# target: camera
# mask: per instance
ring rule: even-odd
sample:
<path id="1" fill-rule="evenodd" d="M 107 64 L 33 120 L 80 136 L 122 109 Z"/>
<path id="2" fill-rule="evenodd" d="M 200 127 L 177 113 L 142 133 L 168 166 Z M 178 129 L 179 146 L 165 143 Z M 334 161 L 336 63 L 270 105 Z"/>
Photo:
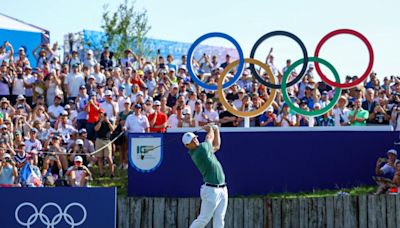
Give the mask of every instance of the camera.
<path id="1" fill-rule="evenodd" d="M 77 170 L 83 170 L 83 167 L 78 167 Z"/>
<path id="2" fill-rule="evenodd" d="M 11 163 L 11 159 L 7 158 L 5 160 L 6 163 Z"/>
<path id="3" fill-rule="evenodd" d="M 22 79 L 22 74 L 20 73 L 18 73 L 17 76 L 18 79 Z"/>

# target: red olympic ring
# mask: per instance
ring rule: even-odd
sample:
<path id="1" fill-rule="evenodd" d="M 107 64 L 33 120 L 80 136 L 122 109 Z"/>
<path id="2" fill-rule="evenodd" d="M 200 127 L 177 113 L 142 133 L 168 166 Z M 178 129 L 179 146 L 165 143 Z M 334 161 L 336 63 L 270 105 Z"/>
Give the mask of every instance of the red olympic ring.
<path id="1" fill-rule="evenodd" d="M 326 41 L 334 36 L 341 34 L 349 34 L 355 36 L 363 41 L 363 43 L 367 46 L 369 54 L 369 61 L 368 66 L 366 70 L 362 75 L 361 77 L 354 81 L 353 82 L 341 84 L 341 83 L 334 82 L 329 79 L 323 74 L 321 70 L 318 62 L 315 62 L 315 68 L 318 74 L 324 82 L 331 86 L 340 88 L 344 89 L 353 87 L 361 83 L 367 78 L 371 71 L 373 66 L 374 60 L 374 55 L 373 50 L 371 45 L 365 36 L 358 32 L 350 29 L 339 29 L 329 33 L 323 37 L 316 47 L 314 56 L 319 58 L 319 53 L 322 46 Z"/>

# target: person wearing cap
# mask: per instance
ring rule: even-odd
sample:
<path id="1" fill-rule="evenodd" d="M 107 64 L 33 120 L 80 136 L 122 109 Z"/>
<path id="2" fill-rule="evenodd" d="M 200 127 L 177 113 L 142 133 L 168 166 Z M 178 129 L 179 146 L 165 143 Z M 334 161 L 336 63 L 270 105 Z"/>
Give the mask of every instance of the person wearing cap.
<path id="1" fill-rule="evenodd" d="M 73 187 L 85 187 L 87 186 L 87 182 L 88 180 L 92 175 L 89 169 L 84 165 L 83 164 L 83 158 L 79 155 L 74 157 L 74 165 L 69 167 L 65 175 L 68 176 L 68 181 L 70 186 Z"/>
<path id="2" fill-rule="evenodd" d="M 83 142 L 83 146 L 87 151 L 90 155 L 91 154 L 95 151 L 94 143 L 90 140 L 87 137 L 87 130 L 84 128 L 82 128 L 82 129 L 78 131 L 78 138 L 76 139 L 81 139 Z M 94 156 L 89 156 L 91 157 L 88 157 L 89 164 L 88 165 L 89 167 L 96 163 Z"/>
<path id="3" fill-rule="evenodd" d="M 27 103 L 25 98 L 24 95 L 21 94 L 17 96 L 16 103 L 14 107 L 16 108 L 14 109 L 18 109 L 18 106 L 22 106 L 22 108 L 26 114 L 27 114 L 31 113 L 32 109 L 28 103 Z"/>
<path id="4" fill-rule="evenodd" d="M 206 125 L 202 128 L 207 131 L 207 134 L 204 142 L 200 143 L 197 137 L 194 133 L 190 132 L 185 133 L 182 137 L 182 142 L 189 151 L 190 156 L 195 165 L 202 175 L 204 183 L 201 187 L 200 193 L 201 199 L 201 208 L 200 213 L 196 219 L 192 223 L 190 227 L 192 228 L 199 227 L 205 227 L 213 217 L 213 227 L 224 227 L 224 218 L 228 203 L 228 191 L 226 185 L 224 172 L 221 164 L 218 160 L 215 154 L 220 148 L 221 142 L 219 129 L 217 125 Z"/>
<path id="5" fill-rule="evenodd" d="M 149 122 L 150 126 L 150 132 L 154 133 L 158 132 L 159 133 L 164 133 L 168 124 L 168 116 L 160 111 L 161 102 L 157 100 L 153 102 L 153 105 L 154 113 L 150 114 L 148 117 Z"/>
<path id="6" fill-rule="evenodd" d="M 1 159 L 0 160 L 0 187 L 11 187 L 15 186 L 15 182 L 18 176 L 18 170 L 17 170 L 15 162 L 13 161 L 9 153 L 4 153 Z"/>
<path id="7" fill-rule="evenodd" d="M 386 178 L 390 180 L 392 180 L 393 179 L 396 172 L 395 164 L 400 161 L 397 158 L 397 151 L 394 149 L 389 149 L 387 152 L 387 158 L 378 158 L 376 162 L 375 171 L 375 175 L 378 176 L 374 178 L 378 185 L 379 185 L 378 189 L 376 193 L 377 194 L 385 193 L 388 189 L 389 187 L 384 183 L 385 181 L 381 178 Z"/>
<path id="8" fill-rule="evenodd" d="M 95 155 L 96 159 L 97 158 L 100 176 L 104 176 L 103 163 L 104 157 L 108 161 L 109 167 L 109 171 L 110 177 L 114 177 L 114 168 L 112 155 L 111 134 L 115 130 L 115 126 L 110 122 L 109 118 L 108 118 L 104 109 L 99 109 L 99 114 L 98 121 L 95 126 L 96 136 L 95 147 L 96 151 L 99 150 Z"/>
<path id="9" fill-rule="evenodd" d="M 64 110 L 62 114 L 59 117 L 57 124 L 57 126 L 55 126 L 55 128 L 61 137 L 63 144 L 67 144 L 71 136 L 72 132 L 76 131 L 76 130 L 72 125 L 72 124 L 69 120 L 69 115 L 68 111 Z"/>
<path id="10" fill-rule="evenodd" d="M 100 105 L 97 101 L 96 97 L 96 93 L 92 93 L 90 97 L 88 102 L 85 107 L 85 111 L 88 113 L 88 117 L 86 127 L 88 135 L 88 139 L 94 142 L 95 142 L 96 138 L 96 133 L 95 128 L 94 130 L 96 124 L 99 120 L 99 117 Z"/>
<path id="11" fill-rule="evenodd" d="M 33 100 L 33 91 L 32 89 L 36 80 L 36 78 L 30 73 L 32 73 L 32 69 L 30 66 L 26 66 L 24 70 L 24 76 L 23 74 L 24 81 L 23 79 L 25 89 L 25 93 L 26 101 L 28 104 L 32 104 Z"/>
<path id="12" fill-rule="evenodd" d="M 24 67 L 31 64 L 30 63 L 30 62 L 26 55 L 24 47 L 20 47 L 18 50 L 18 57 L 16 57 L 14 62 L 15 64 L 15 66 L 23 68 Z"/>
<path id="13" fill-rule="evenodd" d="M 206 123 L 211 123 L 218 124 L 219 122 L 219 115 L 217 111 L 215 111 L 213 106 L 214 104 L 213 100 L 209 98 L 209 99 L 206 100 L 205 104 L 205 108 L 203 112 L 203 119 L 204 119 Z"/>
<path id="14" fill-rule="evenodd" d="M 48 111 L 47 111 L 50 118 L 50 123 L 53 128 L 54 126 L 54 125 L 59 116 L 64 112 L 64 109 L 60 104 L 62 100 L 62 96 L 60 95 L 56 95 L 54 99 L 54 103 L 48 107 Z"/>
<path id="15" fill-rule="evenodd" d="M 349 118 L 350 110 L 347 108 L 348 102 L 347 98 L 345 96 L 341 96 L 338 101 L 337 105 L 335 109 L 333 109 L 332 113 L 334 118 L 335 126 L 346 126 L 350 125 Z"/>
<path id="16" fill-rule="evenodd" d="M 77 129 L 79 130 L 86 127 L 87 122 L 88 114 L 85 108 L 89 101 L 89 98 L 86 87 L 85 86 L 81 86 L 79 90 L 79 94 L 76 100 L 77 116 L 76 115 Z M 90 91 L 93 92 L 95 91 Z"/>
<path id="17" fill-rule="evenodd" d="M 97 63 L 97 61 L 92 50 L 89 49 L 86 54 L 85 59 L 83 62 L 83 65 L 89 68 L 91 73 L 95 72 L 94 71 L 94 67 Z"/>
<path id="18" fill-rule="evenodd" d="M 22 140 L 20 143 L 16 144 L 16 149 L 14 151 L 16 152 L 13 158 L 14 161 L 16 165 L 16 169 L 17 168 L 19 172 L 21 168 L 25 165 L 27 153 L 25 151 L 25 144 Z"/>
<path id="19" fill-rule="evenodd" d="M 272 127 L 276 125 L 277 118 L 275 114 L 274 113 L 274 108 L 271 104 L 266 110 L 259 118 L 260 126 L 263 127 Z"/>
<path id="20" fill-rule="evenodd" d="M 38 130 L 35 128 L 31 128 L 29 132 L 29 138 L 25 140 L 25 149 L 27 153 L 34 152 L 35 154 L 34 160 L 34 164 L 37 165 L 38 163 L 38 158 L 37 156 L 38 152 L 42 150 L 42 143 L 37 138 Z"/>
<path id="21" fill-rule="evenodd" d="M 0 121 L 1 124 L 1 121 L 7 119 L 12 116 L 16 112 L 15 108 L 11 105 L 10 106 L 10 101 L 5 97 L 3 97 L 0 101 L 0 114 L 2 114 L 3 115 Z"/>
<path id="22" fill-rule="evenodd" d="M 116 118 L 119 112 L 118 105 L 117 103 L 113 101 L 113 92 L 110 90 L 106 90 L 105 93 L 105 101 L 100 104 L 100 108 L 105 110 L 106 115 L 112 124 L 114 124 L 116 120 Z"/>
<path id="23" fill-rule="evenodd" d="M 127 131 L 129 133 L 141 133 L 150 132 L 149 128 L 150 128 L 149 120 L 146 116 L 142 114 L 142 106 L 139 104 L 135 104 L 134 107 L 134 113 L 131 114 L 127 116 L 123 130 Z"/>
<path id="24" fill-rule="evenodd" d="M 69 99 L 75 100 L 79 93 L 79 90 L 81 85 L 85 85 L 85 80 L 84 76 L 80 73 L 77 65 L 73 65 L 72 68 L 72 72 L 68 74 L 64 81 L 64 92 L 66 92 L 68 97 L 67 100 L 71 100 Z"/>
<path id="25" fill-rule="evenodd" d="M 3 64 L 3 60 L 5 62 L 9 62 L 9 61 L 14 54 L 14 49 L 10 42 L 6 41 L 5 41 L 3 45 L 0 46 L 0 64 Z M 9 48 L 9 50 L 8 51 L 5 49 Z"/>

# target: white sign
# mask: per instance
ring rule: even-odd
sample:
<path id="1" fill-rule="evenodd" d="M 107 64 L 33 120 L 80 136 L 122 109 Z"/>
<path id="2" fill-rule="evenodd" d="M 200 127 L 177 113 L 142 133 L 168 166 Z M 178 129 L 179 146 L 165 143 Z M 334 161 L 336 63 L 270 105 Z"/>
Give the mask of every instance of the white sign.
<path id="1" fill-rule="evenodd" d="M 162 137 L 153 135 L 145 135 L 147 136 L 141 135 L 143 136 L 135 137 L 137 136 L 130 137 L 130 142 L 129 161 L 131 165 L 137 170 L 141 172 L 150 172 L 155 170 L 161 163 L 163 158 L 162 141 Z"/>

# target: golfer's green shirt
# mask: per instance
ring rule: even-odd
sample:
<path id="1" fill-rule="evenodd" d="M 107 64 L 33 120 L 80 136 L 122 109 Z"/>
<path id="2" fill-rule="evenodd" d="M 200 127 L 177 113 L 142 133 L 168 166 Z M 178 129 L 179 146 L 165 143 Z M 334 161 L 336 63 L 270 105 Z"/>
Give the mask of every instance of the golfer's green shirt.
<path id="1" fill-rule="evenodd" d="M 206 140 L 206 141 L 202 143 L 195 149 L 189 151 L 190 156 L 203 177 L 204 182 L 217 185 L 221 184 L 225 184 L 225 177 L 223 169 L 220 163 L 217 159 L 212 150 L 212 146 L 210 142 Z"/>

